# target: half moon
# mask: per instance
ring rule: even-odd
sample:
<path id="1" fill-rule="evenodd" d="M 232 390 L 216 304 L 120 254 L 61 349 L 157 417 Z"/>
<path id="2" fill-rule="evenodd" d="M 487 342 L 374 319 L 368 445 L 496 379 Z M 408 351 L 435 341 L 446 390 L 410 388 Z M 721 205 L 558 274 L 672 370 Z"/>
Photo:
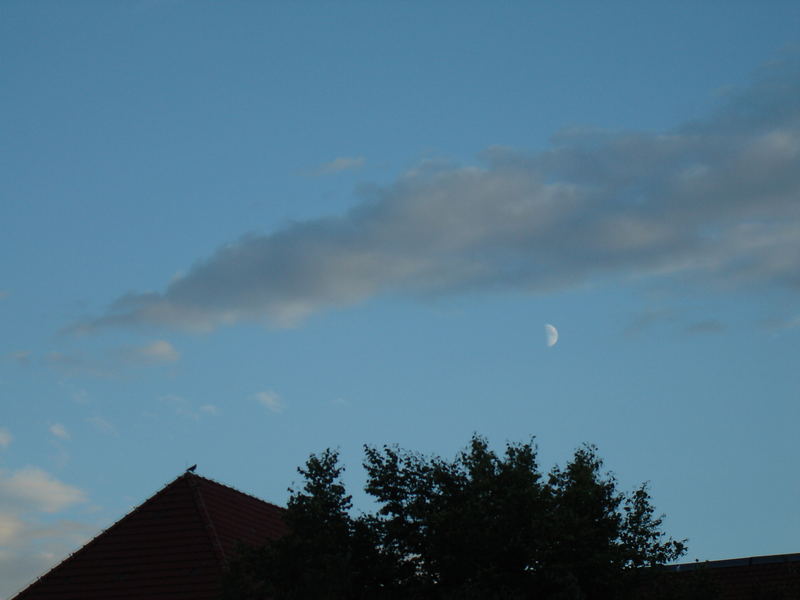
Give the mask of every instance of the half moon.
<path id="1" fill-rule="evenodd" d="M 545 324 L 544 326 L 546 338 L 546 343 L 547 347 L 551 347 L 555 345 L 559 338 L 558 329 L 557 331 L 556 327 L 550 324 Z"/>

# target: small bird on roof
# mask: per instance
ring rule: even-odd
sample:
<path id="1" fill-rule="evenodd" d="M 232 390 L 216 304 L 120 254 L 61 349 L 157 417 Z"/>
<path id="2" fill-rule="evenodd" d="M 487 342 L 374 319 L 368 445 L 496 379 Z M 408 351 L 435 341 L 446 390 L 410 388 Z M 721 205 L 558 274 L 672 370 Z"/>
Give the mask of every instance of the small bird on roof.
<path id="1" fill-rule="evenodd" d="M 197 464 L 195 464 L 190 467 L 189 466 L 186 470 L 187 473 L 192 472 L 192 473 L 196 470 L 197 466 Z"/>

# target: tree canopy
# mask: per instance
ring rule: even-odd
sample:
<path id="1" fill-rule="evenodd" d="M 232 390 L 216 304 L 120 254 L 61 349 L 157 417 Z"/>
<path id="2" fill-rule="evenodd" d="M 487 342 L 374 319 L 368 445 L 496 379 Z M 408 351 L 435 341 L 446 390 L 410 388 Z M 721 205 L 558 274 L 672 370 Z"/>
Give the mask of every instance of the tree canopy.
<path id="1" fill-rule="evenodd" d="M 305 484 L 292 492 L 285 517 L 292 533 L 263 548 L 243 549 L 226 578 L 226 600 L 289 599 L 388 599 L 401 598 L 464 599 L 478 598 L 613 599 L 629 597 L 664 564 L 685 554 L 685 542 L 665 537 L 645 483 L 629 493 L 621 492 L 613 475 L 604 471 L 595 446 L 586 445 L 578 449 L 566 465 L 541 473 L 534 443 L 508 443 L 501 455 L 492 450 L 485 438 L 475 435 L 453 461 L 392 447 L 365 447 L 366 491 L 376 500 L 377 511 L 353 516 L 351 499 L 342 483 L 338 452 L 331 449 L 311 457 L 299 471 Z"/>

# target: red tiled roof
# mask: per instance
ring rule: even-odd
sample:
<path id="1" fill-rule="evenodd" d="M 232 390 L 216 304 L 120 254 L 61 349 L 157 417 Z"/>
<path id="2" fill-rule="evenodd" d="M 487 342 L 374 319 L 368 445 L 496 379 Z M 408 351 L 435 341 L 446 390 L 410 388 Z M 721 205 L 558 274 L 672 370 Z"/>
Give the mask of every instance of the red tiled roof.
<path id="1" fill-rule="evenodd" d="M 288 531 L 282 520 L 283 509 L 208 479 L 187 472 L 168 484 L 157 493 L 17 595 L 13 600 L 59 599 L 64 600 L 111 600 L 132 598 L 154 600 L 216 600 L 220 593 L 221 576 L 226 563 L 233 556 L 237 543 L 256 545 L 282 536 Z"/>

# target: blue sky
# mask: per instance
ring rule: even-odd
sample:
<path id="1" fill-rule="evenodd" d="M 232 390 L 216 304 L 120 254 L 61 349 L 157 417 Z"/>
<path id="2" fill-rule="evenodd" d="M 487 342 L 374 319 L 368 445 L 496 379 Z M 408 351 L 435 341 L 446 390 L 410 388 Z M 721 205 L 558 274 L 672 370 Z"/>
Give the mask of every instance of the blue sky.
<path id="1" fill-rule="evenodd" d="M 8 596 L 196 462 L 200 473 L 279 504 L 308 453 L 339 446 L 358 507 L 368 508 L 360 465 L 362 444 L 391 444 L 451 456 L 477 431 L 497 445 L 537 437 L 543 469 L 564 461 L 581 442 L 594 442 L 624 489 L 647 480 L 670 535 L 689 538 L 688 560 L 798 552 L 798 455 L 800 315 L 800 5 L 794 2 L 565 3 L 227 3 L 144 0 L 125 2 L 4 2 L 0 7 L 0 332 L 0 597 Z M 558 327 L 558 344 L 545 345 L 544 323 Z"/>

